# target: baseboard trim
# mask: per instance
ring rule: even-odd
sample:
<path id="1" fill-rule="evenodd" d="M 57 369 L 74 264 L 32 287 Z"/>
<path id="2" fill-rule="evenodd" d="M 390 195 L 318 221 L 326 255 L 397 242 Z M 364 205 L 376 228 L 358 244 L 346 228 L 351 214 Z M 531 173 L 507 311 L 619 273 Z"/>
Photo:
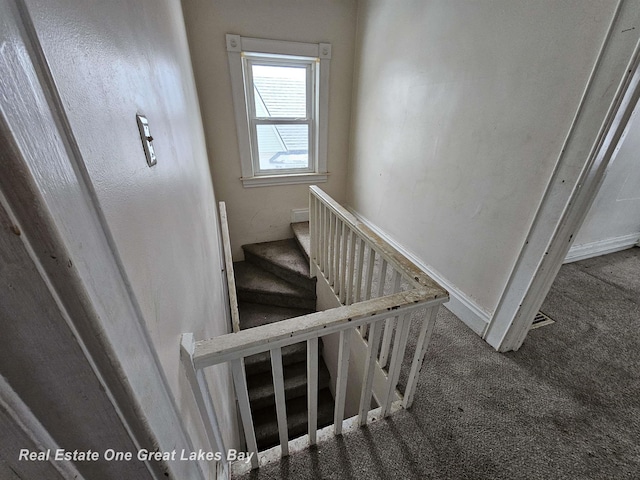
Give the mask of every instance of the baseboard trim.
<path id="1" fill-rule="evenodd" d="M 574 245 L 569 251 L 563 263 L 565 264 L 620 251 L 636 246 L 640 241 L 640 232 L 627 235 L 579 245 Z"/>
<path id="2" fill-rule="evenodd" d="M 483 336 L 491 318 L 491 314 L 480 307 L 468 296 L 456 286 L 446 279 L 437 271 L 432 267 L 427 265 L 422 261 L 413 253 L 401 245 L 369 220 L 351 207 L 346 207 L 348 211 L 358 218 L 378 235 L 390 244 L 423 270 L 449 292 L 450 300 L 443 305 L 478 335 Z"/>

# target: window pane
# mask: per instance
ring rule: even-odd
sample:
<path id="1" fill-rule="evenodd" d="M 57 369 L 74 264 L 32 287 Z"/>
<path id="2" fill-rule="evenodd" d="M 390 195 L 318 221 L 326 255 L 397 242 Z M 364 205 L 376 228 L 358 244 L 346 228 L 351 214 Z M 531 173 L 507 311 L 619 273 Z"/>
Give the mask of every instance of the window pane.
<path id="1" fill-rule="evenodd" d="M 272 117 L 306 118 L 306 100 L 307 96 L 306 87 L 306 67 L 252 65 L 252 71 L 254 86 L 255 109 L 257 118 Z"/>
<path id="2" fill-rule="evenodd" d="M 257 138 L 260 170 L 285 169 L 306 169 L 309 165 L 309 157 L 308 153 L 309 137 L 308 124 L 298 125 L 257 125 Z"/>

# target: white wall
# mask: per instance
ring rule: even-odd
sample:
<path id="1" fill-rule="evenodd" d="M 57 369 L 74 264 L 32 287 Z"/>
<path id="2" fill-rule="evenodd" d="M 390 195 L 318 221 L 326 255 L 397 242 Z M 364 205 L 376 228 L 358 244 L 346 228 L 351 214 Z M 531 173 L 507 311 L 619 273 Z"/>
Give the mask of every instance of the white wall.
<path id="1" fill-rule="evenodd" d="M 87 173 L 125 273 L 139 307 L 168 385 L 196 448 L 203 446 L 198 414 L 179 359 L 179 339 L 182 332 L 193 332 L 198 340 L 228 332 L 221 264 L 216 208 L 181 7 L 178 0 L 109 1 L 27 0 L 28 6 Z M 219 372 L 211 389 L 221 403 L 219 409 L 227 441 L 233 443 L 234 403 L 225 398 L 229 391 L 228 372 Z M 153 168 L 147 167 L 136 122 L 136 113 L 144 113 L 149 121 L 158 160 Z M 129 352 L 122 362 L 136 362 L 136 352 Z"/>
<path id="2" fill-rule="evenodd" d="M 463 2 L 435 1 L 415 1 L 392 2 L 365 0 L 359 5 L 351 153 L 348 186 L 348 202 L 355 211 L 378 226 L 440 277 L 454 297 L 450 305 L 464 305 L 457 312 L 468 323 L 486 322 L 494 310 L 520 250 L 569 129 L 615 7 L 615 2 L 586 1 L 540 2 L 487 1 Z"/>
<path id="3" fill-rule="evenodd" d="M 328 181 L 319 185 L 340 202 L 344 200 L 348 152 L 349 128 L 356 12 L 356 0 L 326 1 L 306 0 L 183 0 L 183 6 L 211 164 L 214 185 L 218 199 L 227 203 L 234 259 L 242 258 L 240 246 L 244 244 L 290 237 L 291 209 L 308 208 L 308 185 L 297 185 L 244 188 L 240 182 L 241 172 L 225 40 L 225 33 L 234 33 L 242 36 L 314 43 L 327 42 L 332 44 L 329 113 Z"/>
<path id="4" fill-rule="evenodd" d="M 633 246 L 640 238 L 640 122 L 637 111 L 629 124 L 629 129 L 608 169 L 607 174 L 589 212 L 576 236 L 573 246 L 566 259 L 571 261 L 607 253 Z"/>

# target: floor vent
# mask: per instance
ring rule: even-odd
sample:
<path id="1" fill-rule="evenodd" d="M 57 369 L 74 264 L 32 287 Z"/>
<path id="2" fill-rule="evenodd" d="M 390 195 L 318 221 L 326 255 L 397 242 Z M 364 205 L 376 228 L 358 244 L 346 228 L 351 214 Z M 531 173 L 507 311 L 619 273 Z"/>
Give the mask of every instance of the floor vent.
<path id="1" fill-rule="evenodd" d="M 536 315 L 530 329 L 538 328 L 541 327 L 555 323 L 555 321 L 545 314 L 543 312 L 539 311 Z"/>

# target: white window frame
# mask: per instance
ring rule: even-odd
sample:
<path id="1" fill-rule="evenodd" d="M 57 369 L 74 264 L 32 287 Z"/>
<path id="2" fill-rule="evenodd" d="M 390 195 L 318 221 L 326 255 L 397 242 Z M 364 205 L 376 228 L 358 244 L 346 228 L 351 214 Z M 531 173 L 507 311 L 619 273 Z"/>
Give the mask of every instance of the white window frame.
<path id="1" fill-rule="evenodd" d="M 315 136 L 316 104 L 315 59 L 310 57 L 302 57 L 278 56 L 246 53 L 242 55 L 243 62 L 246 100 L 253 168 L 254 176 L 261 176 L 284 175 L 295 173 L 315 173 Z M 256 110 L 255 87 L 252 68 L 254 65 L 291 66 L 305 68 L 306 84 L 306 101 L 304 117 L 258 117 Z M 261 171 L 258 148 L 257 135 L 257 129 L 258 125 L 308 125 L 308 167 L 291 169 L 273 169 Z"/>
<path id="2" fill-rule="evenodd" d="M 331 44 L 322 43 L 316 44 L 259 39 L 230 34 L 226 34 L 226 41 L 232 87 L 232 91 L 242 171 L 242 182 L 245 187 L 291 184 L 319 183 L 327 180 L 328 97 Z M 309 169 L 285 169 L 260 172 L 257 154 L 256 125 L 283 121 L 283 119 L 268 120 L 256 118 L 250 67 L 253 62 L 262 63 L 272 62 L 279 65 L 289 62 L 300 65 L 306 63 L 310 65 L 311 75 L 307 75 L 309 95 L 307 109 L 309 117 L 305 119 L 288 119 L 293 123 L 306 123 L 310 125 L 309 136 Z"/>

